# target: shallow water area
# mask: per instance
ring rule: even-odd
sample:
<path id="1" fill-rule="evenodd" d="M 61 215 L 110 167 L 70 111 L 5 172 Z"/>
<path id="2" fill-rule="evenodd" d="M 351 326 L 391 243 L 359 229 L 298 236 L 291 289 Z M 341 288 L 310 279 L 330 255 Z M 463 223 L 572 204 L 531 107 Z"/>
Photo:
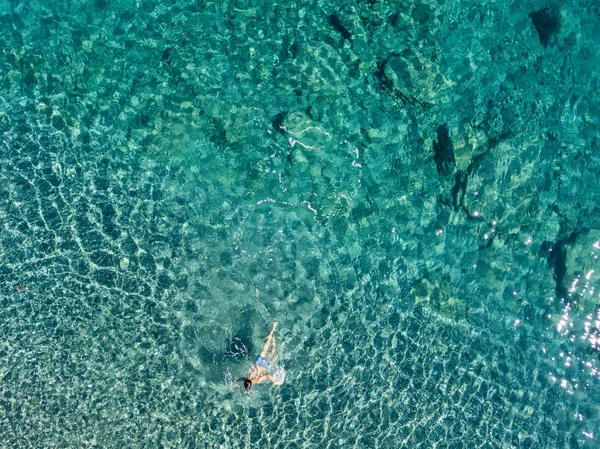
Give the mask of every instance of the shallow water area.
<path id="1" fill-rule="evenodd" d="M 283 447 L 594 448 L 600 435 L 600 210 L 598 194 L 600 99 L 599 8 L 591 1 L 550 5 L 536 1 L 491 3 L 471 2 L 227 2 L 165 0 L 0 2 L 0 245 L 0 446 L 15 448 L 64 447 Z M 260 384 L 247 393 L 234 381 L 248 372 L 273 322 L 277 320 L 277 366 L 285 369 L 285 385 Z"/>

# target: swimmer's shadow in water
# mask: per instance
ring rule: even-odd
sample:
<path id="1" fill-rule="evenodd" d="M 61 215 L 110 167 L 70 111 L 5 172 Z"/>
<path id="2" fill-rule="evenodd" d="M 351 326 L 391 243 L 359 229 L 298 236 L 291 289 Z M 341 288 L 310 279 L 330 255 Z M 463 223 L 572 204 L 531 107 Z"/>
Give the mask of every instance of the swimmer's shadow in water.
<path id="1" fill-rule="evenodd" d="M 221 382 L 230 367 L 246 364 L 247 366 L 239 373 L 233 373 L 234 377 L 241 377 L 251 366 L 249 362 L 251 361 L 256 349 L 252 341 L 252 336 L 250 326 L 245 326 L 233 332 L 225 341 L 221 349 L 215 352 L 213 348 L 203 347 L 199 350 L 199 355 L 202 362 L 206 366 L 214 365 L 217 369 L 210 369 L 208 376 L 207 381 L 214 382 Z"/>

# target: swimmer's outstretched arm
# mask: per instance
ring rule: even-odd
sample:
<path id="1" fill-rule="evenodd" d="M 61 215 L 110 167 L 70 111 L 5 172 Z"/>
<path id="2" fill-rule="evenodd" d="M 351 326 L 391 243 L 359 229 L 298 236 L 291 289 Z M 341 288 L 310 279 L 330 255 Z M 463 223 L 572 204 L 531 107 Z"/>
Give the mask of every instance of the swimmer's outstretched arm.
<path id="1" fill-rule="evenodd" d="M 261 376 L 253 382 L 257 384 L 263 382 L 264 380 L 268 380 L 272 382 L 273 384 L 277 385 L 281 385 L 284 383 L 282 382 L 277 380 L 272 376 L 270 374 L 266 374 L 266 375 Z"/>

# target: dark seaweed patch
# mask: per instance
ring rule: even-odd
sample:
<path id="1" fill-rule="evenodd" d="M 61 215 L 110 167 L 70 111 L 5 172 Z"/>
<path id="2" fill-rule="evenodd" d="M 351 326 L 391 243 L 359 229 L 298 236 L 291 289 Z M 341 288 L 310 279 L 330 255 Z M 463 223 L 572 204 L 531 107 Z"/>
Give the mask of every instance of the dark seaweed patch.
<path id="1" fill-rule="evenodd" d="M 563 297 L 567 295 L 567 289 L 562 284 L 564 278 L 566 273 L 566 260 L 567 252 L 564 246 L 566 240 L 560 240 L 553 243 L 544 241 L 541 248 L 542 253 L 547 259 L 548 265 L 552 270 L 554 279 L 556 284 L 555 291 L 557 297 Z"/>
<path id="2" fill-rule="evenodd" d="M 272 121 L 271 123 L 274 130 L 282 134 L 283 135 L 285 135 L 285 129 L 283 128 L 283 124 L 288 114 L 288 112 L 287 111 L 283 111 L 275 116 Z"/>
<path id="3" fill-rule="evenodd" d="M 469 174 L 460 172 L 456 174 L 455 182 L 452 193 L 453 208 L 456 210 L 460 208 L 464 207 L 464 198 L 466 193 L 467 187 L 467 183 Z"/>
<path id="4" fill-rule="evenodd" d="M 402 57 L 402 54 L 393 52 L 386 59 L 378 59 L 376 62 L 377 69 L 374 73 L 375 78 L 379 81 L 380 87 L 384 90 L 389 92 L 393 98 L 400 101 L 404 105 L 408 104 L 413 105 L 418 104 L 422 106 L 428 106 L 427 104 L 423 104 L 412 95 L 407 95 L 403 92 L 395 87 L 394 83 L 386 73 L 386 68 L 390 60 L 395 57 Z"/>
<path id="5" fill-rule="evenodd" d="M 550 37 L 558 31 L 559 27 L 559 20 L 557 11 L 555 9 L 545 8 L 543 9 L 529 14 L 529 15 L 535 28 L 538 33 L 540 42 L 546 49 L 549 43 Z"/>
<path id="6" fill-rule="evenodd" d="M 327 15 L 327 20 L 330 25 L 337 31 L 342 35 L 343 39 L 350 41 L 352 41 L 352 37 L 350 32 L 344 27 L 340 20 L 338 16 L 335 13 L 328 16 Z"/>
<path id="7" fill-rule="evenodd" d="M 588 232 L 589 228 L 584 228 L 580 230 L 572 232 L 568 237 L 552 242 L 545 241 L 542 243 L 541 250 L 542 255 L 547 258 L 548 266 L 553 270 L 553 276 L 556 282 L 556 286 L 555 290 L 557 297 L 562 298 L 568 295 L 568 288 L 563 284 L 565 276 L 567 272 L 567 250 L 566 245 L 575 243 L 579 235 L 583 232 Z"/>
<path id="8" fill-rule="evenodd" d="M 393 83 L 391 79 L 386 75 L 385 70 L 387 64 L 391 56 L 383 60 L 377 60 L 376 65 L 377 69 L 374 74 L 383 89 L 393 91 Z"/>
<path id="9" fill-rule="evenodd" d="M 437 128 L 437 140 L 433 143 L 434 155 L 434 161 L 435 161 L 438 173 L 443 176 L 451 175 L 454 170 L 455 161 L 453 145 L 450 137 L 448 128 L 446 124 L 443 124 Z"/>

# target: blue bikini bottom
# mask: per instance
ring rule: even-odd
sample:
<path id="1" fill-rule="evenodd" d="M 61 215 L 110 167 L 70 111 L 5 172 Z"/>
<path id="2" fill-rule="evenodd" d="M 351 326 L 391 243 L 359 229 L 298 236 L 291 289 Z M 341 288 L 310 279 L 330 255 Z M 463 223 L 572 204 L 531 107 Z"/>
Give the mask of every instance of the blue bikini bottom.
<path id="1" fill-rule="evenodd" d="M 269 361 L 266 359 L 260 356 L 258 356 L 255 362 L 255 364 L 266 369 L 268 369 L 269 365 Z"/>

